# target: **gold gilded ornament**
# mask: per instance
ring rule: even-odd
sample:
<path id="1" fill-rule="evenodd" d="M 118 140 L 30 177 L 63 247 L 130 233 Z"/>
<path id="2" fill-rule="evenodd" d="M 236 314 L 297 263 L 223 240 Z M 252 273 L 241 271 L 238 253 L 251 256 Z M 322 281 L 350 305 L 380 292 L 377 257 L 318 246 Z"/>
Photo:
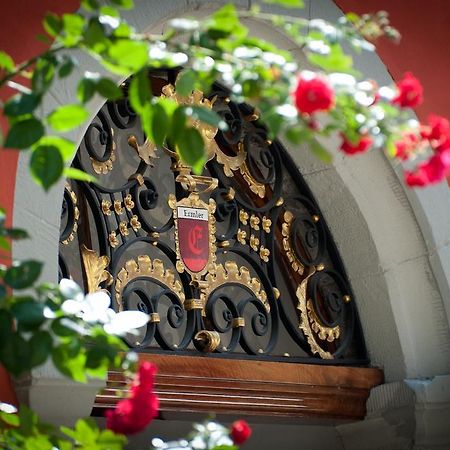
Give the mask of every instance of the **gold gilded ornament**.
<path id="1" fill-rule="evenodd" d="M 88 293 L 93 293 L 101 290 L 100 285 L 102 282 L 106 282 L 106 286 L 112 285 L 113 279 L 111 275 L 106 269 L 110 262 L 108 256 L 99 256 L 99 254 L 93 250 L 89 249 L 83 244 L 81 247 L 81 253 L 84 271 L 86 276 L 87 286 Z"/>
<path id="2" fill-rule="evenodd" d="M 180 281 L 176 279 L 174 271 L 170 268 L 166 269 L 163 262 L 161 260 L 157 259 L 152 260 L 148 255 L 139 255 L 136 260 L 132 259 L 125 262 L 124 266 L 119 272 L 116 279 L 115 290 L 115 298 L 121 312 L 123 310 L 122 295 L 123 291 L 128 283 L 139 277 L 147 277 L 158 281 L 165 286 L 175 294 L 181 306 L 185 299 L 183 287 Z"/>

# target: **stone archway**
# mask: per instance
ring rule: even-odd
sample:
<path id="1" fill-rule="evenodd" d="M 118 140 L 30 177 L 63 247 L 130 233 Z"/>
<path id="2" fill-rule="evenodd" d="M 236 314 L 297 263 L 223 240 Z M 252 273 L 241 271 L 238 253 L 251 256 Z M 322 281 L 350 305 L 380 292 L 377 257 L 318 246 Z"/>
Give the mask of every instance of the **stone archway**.
<path id="1" fill-rule="evenodd" d="M 444 263 L 445 251 L 440 246 L 447 236 L 446 227 L 450 222 L 450 213 L 434 205 L 445 205 L 448 201 L 447 192 L 438 187 L 423 193 L 405 192 L 397 172 L 381 153 L 374 152 L 358 158 L 348 159 L 336 154 L 333 165 L 324 166 L 312 158 L 307 149 L 288 147 L 299 169 L 307 181 L 323 211 L 343 259 L 354 290 L 359 300 L 358 306 L 369 351 L 373 364 L 384 368 L 387 382 L 397 383 L 406 378 L 432 377 L 450 373 L 450 339 L 448 323 L 450 267 Z M 46 281 L 56 281 L 60 211 L 63 189 L 62 182 L 46 194 L 37 190 L 28 175 L 28 155 L 20 154 L 14 208 L 14 227 L 26 226 L 32 232 L 33 244 L 18 242 L 13 245 L 14 258 L 33 258 L 46 262 L 43 277 Z M 181 15 L 195 15 L 201 17 L 209 13 L 214 7 L 208 2 L 160 1 L 148 8 L 147 2 L 139 2 L 128 18 L 139 30 L 160 31 L 168 18 Z M 76 71 L 71 77 L 53 87 L 43 106 L 43 114 L 58 105 L 73 102 L 77 75 Z M 275 29 L 256 21 L 247 21 L 251 31 L 270 40 L 280 47 L 292 50 L 300 62 L 304 62 L 303 56 L 293 43 Z M 375 55 L 358 59 L 358 68 L 383 82 L 389 82 L 388 72 Z M 325 0 L 317 3 L 311 3 L 310 14 L 335 19 L 341 13 L 330 0 Z M 50 368 L 43 368 L 34 374 L 43 395 L 57 377 Z M 96 70 L 94 62 L 86 57 L 80 57 L 79 71 Z M 101 106 L 101 99 L 94 99 L 88 106 L 91 112 L 89 122 Z M 401 397 L 403 393 L 393 393 L 386 388 L 379 398 Z M 70 137 L 78 143 L 81 139 L 85 130 L 77 129 Z M 335 144 L 331 140 L 326 146 L 332 150 Z M 247 2 L 238 2 L 243 8 L 248 7 Z M 45 377 L 49 384 L 41 382 Z M 81 408 L 90 406 L 84 402 Z"/>

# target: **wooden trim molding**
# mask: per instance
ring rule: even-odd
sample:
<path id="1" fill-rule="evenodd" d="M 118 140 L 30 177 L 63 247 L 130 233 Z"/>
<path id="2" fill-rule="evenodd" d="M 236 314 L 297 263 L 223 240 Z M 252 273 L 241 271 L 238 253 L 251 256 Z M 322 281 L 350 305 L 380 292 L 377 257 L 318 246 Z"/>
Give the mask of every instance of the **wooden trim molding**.
<path id="1" fill-rule="evenodd" d="M 246 360 L 154 354 L 141 354 L 140 359 L 155 362 L 158 367 L 155 390 L 160 400 L 161 415 L 167 412 L 234 414 L 249 416 L 307 418 L 316 419 L 361 420 L 365 415 L 365 405 L 371 388 L 383 382 L 383 373 L 380 369 L 329 366 Z M 94 410 L 97 414 L 106 408 L 113 408 L 127 390 L 126 380 L 120 372 L 110 372 L 106 388 L 96 398 Z"/>

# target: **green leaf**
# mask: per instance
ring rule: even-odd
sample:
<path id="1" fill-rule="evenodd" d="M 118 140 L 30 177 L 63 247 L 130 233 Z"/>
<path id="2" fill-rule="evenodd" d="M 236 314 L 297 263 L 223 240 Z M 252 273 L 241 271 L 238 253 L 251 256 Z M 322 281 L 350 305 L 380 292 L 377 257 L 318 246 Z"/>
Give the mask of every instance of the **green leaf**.
<path id="1" fill-rule="evenodd" d="M 149 103 L 152 97 L 147 71 L 145 68 L 144 70 L 140 71 L 134 75 L 130 83 L 129 90 L 129 97 L 130 103 L 132 107 L 138 114 L 142 113 L 142 112 Z"/>
<path id="2" fill-rule="evenodd" d="M 182 160 L 186 163 L 191 166 L 196 174 L 200 174 L 203 170 L 205 162 L 204 142 L 202 137 L 196 129 L 192 128 L 185 128 L 178 137 L 176 143 L 178 152 Z"/>
<path id="3" fill-rule="evenodd" d="M 262 3 L 279 5 L 287 8 L 303 8 L 304 6 L 304 1 L 302 0 L 261 0 L 264 2 Z"/>
<path id="4" fill-rule="evenodd" d="M 81 181 L 94 182 L 94 183 L 98 181 L 96 177 L 85 172 L 79 169 L 71 167 L 66 168 L 68 167 L 64 168 L 63 174 L 65 178 L 79 180 Z"/>
<path id="5" fill-rule="evenodd" d="M 325 55 L 318 54 L 314 53 L 308 53 L 308 58 L 311 63 L 329 72 L 341 72 L 354 73 L 353 66 L 353 61 L 351 56 L 345 54 L 342 48 L 339 44 L 334 44 L 329 48 L 331 49 L 329 53 Z"/>
<path id="6" fill-rule="evenodd" d="M 19 408 L 20 428 L 21 433 L 25 435 L 30 435 L 36 430 L 36 426 L 38 423 L 38 418 L 36 414 L 28 407 L 22 403 Z"/>
<path id="7" fill-rule="evenodd" d="M 88 78 L 84 78 L 79 81 L 77 88 L 77 97 L 80 102 L 85 103 L 89 101 L 93 96 L 95 93 L 96 85 L 96 81 L 92 79 Z"/>
<path id="8" fill-rule="evenodd" d="M 42 263 L 32 260 L 25 260 L 23 261 L 14 262 L 12 266 L 6 271 L 4 278 L 5 283 L 14 289 L 24 289 L 30 287 L 38 278 L 41 272 L 42 268 Z"/>
<path id="9" fill-rule="evenodd" d="M 216 112 L 211 109 L 205 107 L 199 106 L 185 106 L 184 109 L 185 113 L 188 117 L 192 117 L 195 120 L 199 120 L 202 122 L 212 126 L 217 127 L 223 130 L 227 130 L 227 125 Z"/>
<path id="10" fill-rule="evenodd" d="M 15 376 L 18 376 L 30 368 L 29 362 L 30 360 L 30 349 L 28 343 L 23 337 L 16 333 L 11 333 L 7 342 L 3 342 L 0 348 L 0 360 L 7 370 Z"/>
<path id="11" fill-rule="evenodd" d="M 33 94 L 18 94 L 13 97 L 5 103 L 4 109 L 4 113 L 9 116 L 18 116 L 26 114 L 32 113 L 40 103 L 41 97 Z"/>
<path id="12" fill-rule="evenodd" d="M 292 143 L 297 145 L 303 142 L 308 141 L 310 140 L 311 136 L 311 130 L 305 128 L 299 127 L 291 127 L 286 130 L 285 134 L 287 139 Z"/>
<path id="13" fill-rule="evenodd" d="M 27 450 L 51 450 L 55 448 L 51 442 L 49 436 L 43 435 L 40 435 L 36 436 L 32 436 L 26 439 L 24 449 Z"/>
<path id="14" fill-rule="evenodd" d="M 197 79 L 197 73 L 193 70 L 189 69 L 182 72 L 178 77 L 176 83 L 176 91 L 178 95 L 184 96 L 188 96 L 194 90 Z"/>
<path id="15" fill-rule="evenodd" d="M 232 3 L 228 3 L 213 14 L 213 16 L 206 22 L 206 26 L 209 36 L 215 39 L 223 39 L 224 41 L 229 37 L 236 39 L 242 39 L 247 35 L 248 29 L 242 25 L 242 24 L 239 20 L 237 13 L 236 8 Z"/>
<path id="16" fill-rule="evenodd" d="M 9 228 L 4 230 L 4 234 L 8 237 L 15 240 L 19 240 L 29 238 L 29 236 L 26 230 L 17 228 Z"/>
<path id="17" fill-rule="evenodd" d="M 6 52 L 2 51 L 0 51 L 0 68 L 5 70 L 9 72 L 14 70 L 15 65 L 13 60 Z"/>
<path id="18" fill-rule="evenodd" d="M 98 437 L 100 432 L 96 424 L 93 419 L 78 419 L 74 427 L 75 431 L 75 437 L 76 441 L 83 445 L 94 444 Z"/>
<path id="19" fill-rule="evenodd" d="M 108 430 L 102 430 L 99 437 L 98 436 L 97 442 L 102 448 L 112 450 L 122 450 L 123 446 L 127 443 L 127 438 L 123 435 L 114 433 L 113 431 L 106 429 Z"/>
<path id="20" fill-rule="evenodd" d="M 10 129 L 4 145 L 8 148 L 25 149 L 29 147 L 40 139 L 44 134 L 44 125 L 37 119 L 33 117 L 21 121 L 15 122 Z"/>
<path id="21" fill-rule="evenodd" d="M 66 325 L 73 323 L 71 320 L 66 317 L 62 317 L 62 318 L 55 319 L 51 324 L 51 328 L 54 333 L 58 336 L 64 337 L 75 336 L 79 333 L 72 327 Z"/>
<path id="22" fill-rule="evenodd" d="M 211 449 L 213 450 L 238 450 L 239 448 L 238 446 L 232 445 L 219 445 L 221 446 L 216 446 Z"/>
<path id="23" fill-rule="evenodd" d="M 86 20 L 85 18 L 78 14 L 64 14 L 62 19 L 63 25 L 63 29 L 65 36 L 60 38 L 67 47 L 75 46 L 83 36 L 84 27 Z"/>
<path id="24" fill-rule="evenodd" d="M 56 61 L 52 58 L 40 58 L 36 64 L 32 77 L 32 88 L 35 93 L 43 94 L 50 86 L 53 80 L 55 69 Z"/>
<path id="25" fill-rule="evenodd" d="M 25 324 L 23 325 L 32 327 L 41 325 L 44 322 L 45 318 L 43 314 L 44 306 L 40 303 L 31 298 L 27 297 L 25 299 L 18 301 L 11 306 L 11 312 L 19 323 L 20 324 Z"/>
<path id="26" fill-rule="evenodd" d="M 72 71 L 76 64 L 76 60 L 68 55 L 64 55 L 64 59 L 58 70 L 58 74 L 60 78 L 64 78 L 70 75 Z"/>
<path id="27" fill-rule="evenodd" d="M 43 21 L 43 25 L 45 30 L 50 36 L 55 37 L 60 33 L 63 27 L 60 17 L 53 13 L 47 13 Z"/>
<path id="28" fill-rule="evenodd" d="M 328 164 L 332 162 L 332 158 L 331 154 L 316 140 L 314 139 L 310 141 L 311 149 L 312 153 L 319 159 L 325 163 L 329 163 Z"/>
<path id="29" fill-rule="evenodd" d="M 52 360 L 58 370 L 63 374 L 79 382 L 86 382 L 85 366 L 86 358 L 85 352 L 80 348 L 80 344 L 76 339 L 72 339 L 69 343 L 60 344 L 59 346 L 52 349 Z"/>
<path id="30" fill-rule="evenodd" d="M 111 6 L 102 6 L 100 9 L 100 15 L 104 16 L 108 16 L 118 18 L 120 18 L 120 14 L 118 10 L 115 8 Z"/>
<path id="31" fill-rule="evenodd" d="M 11 247 L 9 242 L 4 236 L 0 236 L 0 248 L 4 250 L 9 251 Z"/>
<path id="32" fill-rule="evenodd" d="M 19 416 L 16 414 L 11 414 L 1 411 L 0 414 L 0 419 L 5 423 L 11 426 L 16 427 L 20 425 Z"/>
<path id="33" fill-rule="evenodd" d="M 62 175 L 64 167 L 64 162 L 58 148 L 52 145 L 39 145 L 33 151 L 30 162 L 30 168 L 31 174 L 36 183 L 42 186 L 47 191 Z"/>
<path id="34" fill-rule="evenodd" d="M 387 155 L 392 158 L 396 155 L 397 151 L 394 140 L 392 137 L 387 140 L 385 147 Z"/>
<path id="35" fill-rule="evenodd" d="M 0 342 L 2 343 L 0 346 L 2 345 L 9 340 L 13 331 L 12 326 L 13 328 L 13 317 L 10 313 L 10 312 L 4 309 L 0 309 Z"/>
<path id="36" fill-rule="evenodd" d="M 99 53 L 104 52 L 111 43 L 105 35 L 105 29 L 103 25 L 98 21 L 98 18 L 91 18 L 89 22 L 88 26 L 83 36 L 83 43 L 90 49 L 94 52 Z"/>
<path id="37" fill-rule="evenodd" d="M 81 2 L 81 6 L 88 11 L 93 11 L 98 9 L 99 7 L 97 0 L 82 0 Z"/>
<path id="38" fill-rule="evenodd" d="M 58 136 L 54 136 L 50 135 L 51 136 L 45 136 L 40 139 L 34 147 L 36 148 L 39 146 L 52 146 L 57 148 L 62 157 L 64 161 L 71 161 L 74 155 L 76 150 L 75 143 L 67 139 Z"/>
<path id="39" fill-rule="evenodd" d="M 112 63 L 117 65 L 117 66 L 125 68 L 131 72 L 137 72 L 144 66 L 145 66 L 148 60 L 148 48 L 147 43 L 125 39 L 123 40 L 119 40 L 111 44 L 108 50 L 108 54 Z"/>
<path id="40" fill-rule="evenodd" d="M 61 106 L 56 109 L 47 117 L 47 121 L 54 130 L 63 132 L 68 131 L 80 125 L 88 118 L 89 114 L 87 110 L 83 106 L 74 104 L 67 105 Z"/>
<path id="41" fill-rule="evenodd" d="M 154 141 L 158 146 L 162 146 L 170 128 L 170 118 L 165 110 L 159 102 L 153 106 L 152 127 L 152 133 Z"/>
<path id="42" fill-rule="evenodd" d="M 129 9 L 133 8 L 134 5 L 133 0 L 110 0 L 112 4 L 113 4 L 123 9 Z"/>
<path id="43" fill-rule="evenodd" d="M 112 100 L 117 100 L 124 96 L 123 95 L 122 90 L 117 86 L 115 82 L 107 78 L 101 78 L 97 83 L 96 88 L 97 92 L 102 96 L 107 99 Z"/>
<path id="44" fill-rule="evenodd" d="M 51 335 L 46 331 L 42 331 L 35 332 L 30 339 L 29 342 L 31 353 L 31 358 L 30 363 L 31 367 L 35 367 L 40 365 L 44 363 L 49 357 L 51 352 L 53 341 Z"/>

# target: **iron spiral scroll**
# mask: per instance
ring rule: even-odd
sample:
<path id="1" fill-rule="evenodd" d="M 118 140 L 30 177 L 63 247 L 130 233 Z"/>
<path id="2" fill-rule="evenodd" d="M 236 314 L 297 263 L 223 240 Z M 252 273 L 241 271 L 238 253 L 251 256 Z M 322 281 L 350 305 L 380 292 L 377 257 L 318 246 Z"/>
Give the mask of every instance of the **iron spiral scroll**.
<path id="1" fill-rule="evenodd" d="M 213 108 L 229 126 L 226 132 L 200 123 L 195 124 L 204 138 L 208 161 L 201 177 L 196 177 L 171 149 L 157 147 L 145 138 L 138 119 L 126 98 L 105 104 L 90 125 L 78 150 L 73 165 L 97 177 L 97 183 L 69 180 L 66 185 L 62 209 L 60 249 L 60 277 L 70 276 L 83 285 L 87 293 L 106 288 L 111 293 L 112 305 L 116 310 L 137 309 L 149 314 L 150 320 L 137 336 L 130 335 L 125 338 L 129 346 L 139 351 L 196 353 L 200 351 L 219 356 L 339 364 L 366 364 L 367 360 L 355 301 L 339 256 L 323 217 L 309 189 L 281 143 L 269 140 L 264 126 L 252 106 L 230 102 L 226 89 L 215 85 L 207 97 L 196 91 L 189 98 L 178 98 L 173 86 L 173 74 L 160 71 L 149 78 L 155 95 L 164 95 L 178 101 Z M 180 233 L 176 205 L 200 205 L 208 212 L 209 258 L 202 272 L 192 274 L 180 257 Z"/>

